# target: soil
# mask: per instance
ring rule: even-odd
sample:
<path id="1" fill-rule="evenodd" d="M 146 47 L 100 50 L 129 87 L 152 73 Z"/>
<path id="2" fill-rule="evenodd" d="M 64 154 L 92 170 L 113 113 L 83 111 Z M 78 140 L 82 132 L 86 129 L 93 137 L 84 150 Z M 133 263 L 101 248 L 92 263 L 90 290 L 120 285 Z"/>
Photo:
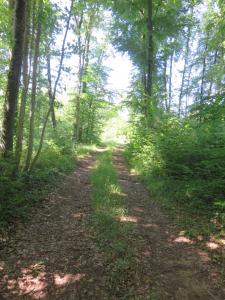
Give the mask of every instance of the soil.
<path id="1" fill-rule="evenodd" d="M 211 258 L 208 251 L 183 235 L 161 209 L 157 203 L 153 201 L 145 188 L 134 175 L 129 172 L 125 165 L 121 150 L 119 149 L 113 154 L 113 162 L 118 171 L 120 183 L 127 201 L 128 214 L 120 220 L 131 225 L 131 229 L 129 238 L 135 254 L 135 268 L 127 278 L 120 293 L 112 291 L 106 282 L 107 274 L 106 260 L 98 245 L 98 235 L 93 225 L 93 213 L 91 203 L 91 194 L 90 173 L 95 161 L 96 154 L 94 153 L 82 160 L 74 173 L 67 177 L 60 187 L 48 196 L 41 206 L 37 207 L 32 213 L 32 217 L 25 223 L 18 224 L 16 229 L 0 246 L 0 299 L 51 299 L 74 300 L 103 299 L 112 300 L 117 299 L 152 300 L 163 299 L 190 300 L 225 299 L 224 265 L 216 264 Z"/>

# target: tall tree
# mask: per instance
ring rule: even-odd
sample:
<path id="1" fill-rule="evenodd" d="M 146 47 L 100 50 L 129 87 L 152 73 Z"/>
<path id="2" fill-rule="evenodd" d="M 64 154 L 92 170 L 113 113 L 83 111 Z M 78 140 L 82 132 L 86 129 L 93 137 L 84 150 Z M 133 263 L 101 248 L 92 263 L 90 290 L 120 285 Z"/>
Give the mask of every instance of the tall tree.
<path id="1" fill-rule="evenodd" d="M 153 70 L 153 63 L 154 65 L 153 56 L 154 58 L 153 51 L 153 9 L 152 0 L 147 0 L 147 24 L 147 36 L 148 34 L 147 43 L 148 41 L 147 50 L 147 78 L 146 91 L 147 95 L 151 97 L 152 96 Z"/>
<path id="2" fill-rule="evenodd" d="M 30 169 L 29 168 L 32 157 L 33 150 L 34 130 L 35 112 L 36 106 L 37 86 L 38 68 L 40 52 L 40 41 L 41 37 L 42 21 L 43 3 L 43 0 L 38 0 L 38 5 L 37 26 L 36 30 L 34 48 L 34 53 L 32 71 L 32 81 L 31 102 L 30 112 L 29 129 L 28 148 L 27 155 L 25 169 L 26 170 Z M 33 15 L 35 12 L 35 5 L 33 9 Z M 35 25 L 35 21 L 33 25 L 34 27 Z"/>
<path id="3" fill-rule="evenodd" d="M 25 25 L 26 5 L 25 0 L 17 0 L 15 4 L 14 23 L 14 38 L 11 59 L 9 69 L 7 86 L 5 98 L 4 120 L 3 123 L 3 134 L 2 138 L 4 146 L 3 154 L 7 157 L 7 156 L 12 155 L 13 149 L 13 142 L 15 123 L 15 115 L 17 107 L 19 89 L 22 64 L 23 57 L 23 53 L 24 33 Z"/>
<path id="4" fill-rule="evenodd" d="M 182 79 L 181 84 L 179 97 L 178 110 L 178 115 L 181 116 L 182 112 L 182 100 L 184 92 L 185 78 L 186 78 L 188 59 L 189 59 L 190 47 L 191 30 L 191 26 L 189 24 L 187 31 L 186 44 L 185 48 L 184 65 L 182 75 Z"/>
<path id="5" fill-rule="evenodd" d="M 15 172 L 17 172 L 19 167 L 21 158 L 22 150 L 23 139 L 24 125 L 24 121 L 26 105 L 29 85 L 30 79 L 30 74 L 31 68 L 29 68 L 29 57 L 30 41 L 31 43 L 30 37 L 31 5 L 31 1 L 26 1 L 26 8 L 25 29 L 25 35 L 23 51 L 23 86 L 21 94 L 21 98 L 19 112 L 17 130 L 16 146 L 15 153 L 15 160 L 16 164 L 15 168 Z"/>

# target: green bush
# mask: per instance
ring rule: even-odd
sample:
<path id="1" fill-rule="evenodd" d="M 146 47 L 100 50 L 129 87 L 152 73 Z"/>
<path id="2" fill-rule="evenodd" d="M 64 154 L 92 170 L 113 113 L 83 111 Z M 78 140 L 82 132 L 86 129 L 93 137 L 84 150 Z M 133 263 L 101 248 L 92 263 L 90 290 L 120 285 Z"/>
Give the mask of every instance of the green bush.
<path id="1" fill-rule="evenodd" d="M 225 203 L 225 129 L 223 121 L 211 121 L 206 123 L 202 123 L 191 120 L 181 120 L 175 117 L 165 116 L 155 129 L 150 129 L 145 133 L 136 127 L 133 130 L 130 136 L 130 142 L 127 146 L 125 154 L 132 167 L 135 168 L 145 181 L 151 191 L 156 197 L 164 200 L 164 204 L 171 206 L 176 204 L 184 209 L 201 210 L 206 212 L 218 211 L 221 217 L 224 209 L 223 205 L 217 206 L 216 204 L 220 198 L 220 203 Z"/>

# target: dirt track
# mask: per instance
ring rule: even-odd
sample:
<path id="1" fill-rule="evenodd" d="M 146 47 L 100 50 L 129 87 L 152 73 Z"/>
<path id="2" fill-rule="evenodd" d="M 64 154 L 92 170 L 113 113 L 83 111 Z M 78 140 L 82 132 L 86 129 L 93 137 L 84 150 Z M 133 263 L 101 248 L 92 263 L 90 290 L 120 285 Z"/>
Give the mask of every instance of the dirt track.
<path id="1" fill-rule="evenodd" d="M 21 224 L 0 249 L 0 299 L 54 299 L 80 299 L 84 300 L 93 299 L 127 299 L 148 300 L 165 299 L 190 300 L 225 299 L 225 291 L 222 279 L 222 269 L 214 265 L 207 252 L 201 249 L 190 240 L 183 236 L 161 211 L 157 205 L 151 201 L 148 192 L 126 168 L 123 159 L 122 154 L 119 149 L 114 155 L 114 163 L 118 171 L 120 182 L 127 200 L 129 213 L 120 221 L 130 223 L 132 227 L 130 238 L 134 246 L 136 265 L 129 286 L 132 285 L 135 295 L 128 297 L 128 293 L 116 294 L 110 292 L 105 281 L 106 266 L 104 264 L 104 254 L 100 252 L 96 242 L 98 237 L 92 225 L 92 210 L 90 202 L 91 190 L 89 175 L 95 160 L 95 154 L 88 157 L 81 162 L 77 170 L 66 179 L 62 185 L 44 201 L 42 207 L 36 208 L 30 221 L 25 224 Z"/>

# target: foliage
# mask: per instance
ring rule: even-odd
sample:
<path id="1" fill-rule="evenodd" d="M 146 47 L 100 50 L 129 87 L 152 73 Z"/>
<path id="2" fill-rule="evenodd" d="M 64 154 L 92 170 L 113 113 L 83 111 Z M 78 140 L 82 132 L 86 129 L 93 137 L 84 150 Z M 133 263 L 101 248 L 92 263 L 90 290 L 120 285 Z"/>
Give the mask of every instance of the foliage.
<path id="1" fill-rule="evenodd" d="M 224 222 L 223 205 L 220 203 L 225 203 L 225 193 L 224 189 L 225 179 L 225 136 L 224 123 L 221 121 L 213 121 L 200 124 L 194 120 L 181 120 L 174 116 L 166 115 L 162 115 L 157 129 L 153 129 L 143 134 L 139 129 L 131 130 L 131 143 L 127 146 L 126 155 L 131 164 L 144 178 L 150 190 L 156 197 L 164 199 L 164 205 L 174 208 L 174 206 L 179 210 L 185 211 L 201 215 L 203 219 L 207 216 L 215 221 L 214 217 L 217 212 L 217 229 L 221 229 Z M 211 232 L 206 227 L 210 226 L 212 230 L 214 226 L 212 223 L 201 229 L 208 234 Z M 221 206 L 218 205 L 218 199 Z"/>

